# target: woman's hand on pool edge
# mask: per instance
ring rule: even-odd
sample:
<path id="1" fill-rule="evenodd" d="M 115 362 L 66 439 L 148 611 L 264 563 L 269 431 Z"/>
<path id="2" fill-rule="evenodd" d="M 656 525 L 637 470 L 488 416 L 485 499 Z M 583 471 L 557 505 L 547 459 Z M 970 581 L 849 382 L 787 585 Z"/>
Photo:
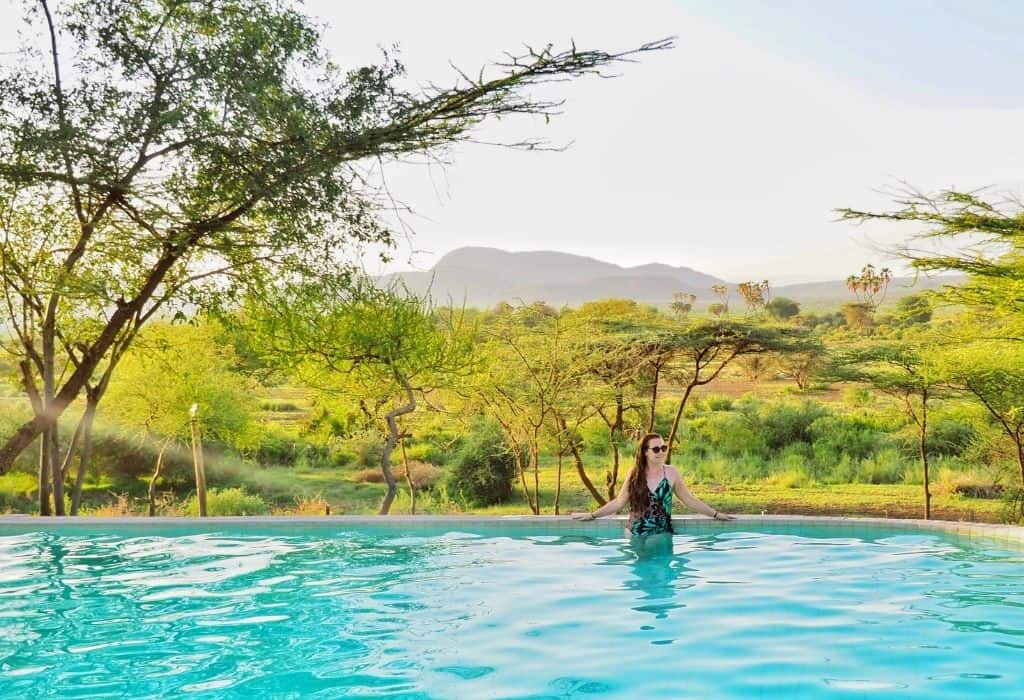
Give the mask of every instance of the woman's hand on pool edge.
<path id="1" fill-rule="evenodd" d="M 735 520 L 735 516 L 724 513 L 716 510 L 712 518 L 716 520 L 727 521 Z"/>
<path id="2" fill-rule="evenodd" d="M 591 512 L 573 512 L 570 517 L 574 520 L 588 521 L 595 520 L 596 516 Z"/>

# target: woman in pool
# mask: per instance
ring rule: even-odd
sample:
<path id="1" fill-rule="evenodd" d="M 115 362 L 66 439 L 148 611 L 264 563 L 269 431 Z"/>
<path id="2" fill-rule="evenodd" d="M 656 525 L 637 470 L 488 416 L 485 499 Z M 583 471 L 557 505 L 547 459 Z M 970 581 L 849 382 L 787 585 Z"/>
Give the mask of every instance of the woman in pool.
<path id="1" fill-rule="evenodd" d="M 629 505 L 630 517 L 627 524 L 627 535 L 642 536 L 673 532 L 671 517 L 672 494 L 676 494 L 683 503 L 698 512 L 720 520 L 731 520 L 735 518 L 709 506 L 693 495 L 683 482 L 677 468 L 665 464 L 668 447 L 660 435 L 648 434 L 643 437 L 638 448 L 635 466 L 630 472 L 623 487 L 616 498 L 590 513 L 573 513 L 572 518 L 579 520 L 591 520 L 617 512 L 625 506 Z"/>

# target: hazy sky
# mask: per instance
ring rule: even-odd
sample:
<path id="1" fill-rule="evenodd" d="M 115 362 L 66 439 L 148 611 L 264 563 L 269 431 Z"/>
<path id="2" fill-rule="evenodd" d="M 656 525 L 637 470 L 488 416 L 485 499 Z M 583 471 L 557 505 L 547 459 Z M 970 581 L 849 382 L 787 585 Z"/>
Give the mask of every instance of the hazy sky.
<path id="1" fill-rule="evenodd" d="M 446 0 L 360 3 L 306 0 L 307 13 L 328 24 L 324 38 L 335 60 L 346 66 L 377 60 L 380 46 L 398 45 L 412 80 L 448 84 L 454 77 L 449 61 L 470 73 L 524 44 L 625 50 L 650 40 L 676 35 L 678 47 L 622 67 L 616 80 L 588 79 L 542 93 L 566 98 L 565 114 L 550 123 L 528 118 L 483 131 L 483 140 L 531 136 L 573 146 L 561 153 L 526 153 L 485 146 L 459 147 L 449 168 L 393 167 L 386 174 L 391 192 L 418 212 L 405 218 L 414 234 L 401 242 L 391 269 L 427 269 L 444 253 L 465 245 L 574 252 L 629 266 L 655 261 L 696 268 L 731 280 L 768 278 L 778 283 L 841 278 L 870 262 L 888 262 L 865 245 L 865 237 L 883 244 L 903 239 L 906 232 L 834 223 L 836 207 L 884 208 L 889 200 L 877 190 L 907 182 L 922 190 L 992 187 L 995 192 L 1020 193 L 1024 183 L 1024 11 L 1019 3 L 990 0 L 885 2 L 654 0 L 633 3 L 549 0 L 497 4 Z"/>
<path id="2" fill-rule="evenodd" d="M 566 98 L 565 115 L 546 127 L 541 121 L 522 120 L 516 132 L 573 143 L 567 152 L 543 155 L 482 147 L 461 148 L 445 172 L 416 169 L 389 174 L 390 187 L 422 216 L 408 219 L 416 232 L 410 245 L 404 243 L 392 268 L 429 268 L 443 252 L 465 245 L 488 245 L 513 250 L 551 249 L 589 255 L 627 266 L 657 261 L 689 266 L 733 280 L 767 277 L 777 282 L 841 278 L 870 261 L 887 262 L 864 243 L 902 240 L 908 232 L 835 223 L 835 207 L 885 207 L 890 199 L 877 191 L 905 181 L 920 189 L 993 187 L 997 191 L 1019 192 L 1024 181 L 1024 77 L 1024 12 L 1013 2 L 913 2 L 739 1 L 547 2 L 488 5 L 473 2 L 359 3 L 307 2 L 309 13 L 331 24 L 326 40 L 342 62 L 372 59 L 375 45 L 398 43 L 412 78 L 441 81 L 450 75 L 448 61 L 470 71 L 526 43 L 625 49 L 663 36 L 677 35 L 677 48 L 623 68 L 617 81 L 587 80 L 558 89 Z"/>

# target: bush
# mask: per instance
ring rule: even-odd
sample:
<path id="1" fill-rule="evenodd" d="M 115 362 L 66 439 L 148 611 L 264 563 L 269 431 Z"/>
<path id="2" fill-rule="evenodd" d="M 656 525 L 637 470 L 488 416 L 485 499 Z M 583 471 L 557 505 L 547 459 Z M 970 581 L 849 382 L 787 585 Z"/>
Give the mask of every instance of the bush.
<path id="1" fill-rule="evenodd" d="M 866 417 L 860 416 L 829 415 L 818 418 L 808 428 L 813 440 L 813 447 L 816 460 L 824 464 L 837 462 L 841 455 L 845 454 L 855 459 L 864 459 L 873 455 L 879 450 L 890 445 L 891 440 L 887 434 Z"/>
<path id="2" fill-rule="evenodd" d="M 708 411 L 728 411 L 732 409 L 733 405 L 733 399 L 727 396 L 715 394 L 709 394 L 704 397 L 700 403 L 703 410 Z"/>
<path id="3" fill-rule="evenodd" d="M 409 467 L 416 490 L 433 488 L 442 473 L 433 465 L 415 460 L 410 460 Z M 352 476 L 352 480 L 361 483 L 384 483 L 383 471 L 379 467 L 373 468 L 372 467 L 355 472 Z M 393 474 L 400 485 L 404 484 L 406 479 L 406 471 L 403 464 L 392 465 Z"/>
<path id="4" fill-rule="evenodd" d="M 870 484 L 891 484 L 900 483 L 903 479 L 905 466 L 898 452 L 894 449 L 889 448 L 880 451 L 873 456 L 863 459 L 857 481 Z"/>
<path id="5" fill-rule="evenodd" d="M 813 483 L 806 472 L 801 469 L 789 469 L 784 471 L 773 473 L 764 479 L 765 484 L 783 488 L 800 488 L 809 486 Z"/>
<path id="6" fill-rule="evenodd" d="M 224 489 L 210 489 L 207 493 L 207 510 L 209 516 L 258 515 L 268 514 L 270 510 L 268 505 L 260 496 L 247 493 L 243 488 L 226 488 Z M 187 502 L 185 506 L 185 514 L 193 516 L 198 515 L 198 498 L 194 494 Z"/>
<path id="7" fill-rule="evenodd" d="M 762 458 L 767 457 L 768 451 L 764 441 L 764 437 L 755 420 L 751 420 L 750 415 L 731 412 L 714 412 L 697 417 L 689 423 L 692 431 L 691 445 L 713 448 L 707 452 L 717 452 L 725 456 L 734 458 L 746 455 L 756 455 Z"/>
<path id="8" fill-rule="evenodd" d="M 360 466 L 365 467 L 375 466 L 380 464 L 383 451 L 383 440 L 378 436 L 366 436 L 352 441 L 350 446 L 355 453 L 355 463 Z"/>
<path id="9" fill-rule="evenodd" d="M 758 411 L 757 417 L 765 444 L 770 450 L 777 451 L 793 443 L 812 443 L 810 427 L 815 421 L 829 414 L 828 410 L 818 402 L 806 401 L 799 403 L 767 404 Z"/>
<path id="10" fill-rule="evenodd" d="M 944 416 L 928 423 L 927 449 L 928 455 L 957 457 L 962 455 L 971 447 L 977 436 L 974 426 L 961 419 Z M 915 440 L 915 450 L 917 445 Z"/>
<path id="11" fill-rule="evenodd" d="M 582 424 L 577 432 L 583 444 L 583 450 L 592 454 L 599 455 L 607 455 L 611 454 L 610 436 L 609 435 L 607 426 L 601 419 L 593 419 L 587 421 Z"/>
<path id="12" fill-rule="evenodd" d="M 445 487 L 448 493 L 460 495 L 469 505 L 488 506 L 506 501 L 512 494 L 512 487 L 515 476 L 515 463 L 513 455 L 499 427 L 491 421 L 481 420 L 474 425 L 470 434 L 453 458 L 446 474 Z"/>
<path id="13" fill-rule="evenodd" d="M 941 467 L 938 471 L 938 475 L 931 485 L 932 494 L 957 495 L 974 498 L 986 498 L 990 499 L 999 498 L 1004 493 L 1005 489 L 1002 484 L 994 483 L 992 479 L 986 477 L 975 470 L 964 471 L 954 470 L 947 467 Z"/>

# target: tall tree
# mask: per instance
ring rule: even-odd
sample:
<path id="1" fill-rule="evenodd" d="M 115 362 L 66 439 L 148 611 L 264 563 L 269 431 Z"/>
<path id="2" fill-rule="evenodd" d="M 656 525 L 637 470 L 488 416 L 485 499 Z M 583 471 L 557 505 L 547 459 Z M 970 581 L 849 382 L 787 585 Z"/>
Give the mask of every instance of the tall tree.
<path id="1" fill-rule="evenodd" d="M 1024 488 L 1024 348 L 1020 343 L 1001 340 L 980 340 L 947 349 L 942 355 L 943 369 L 949 382 L 967 392 L 983 405 L 1013 445 L 1017 461 L 1021 487 Z"/>
<path id="2" fill-rule="evenodd" d="M 404 67 L 394 59 L 342 73 L 328 60 L 312 23 L 289 3 L 258 0 L 69 0 L 52 12 L 48 0 L 40 0 L 25 12 L 43 40 L 22 47 L 0 73 L 0 222 L 4 229 L 0 268 L 19 303 L 8 307 L 11 326 L 22 312 L 33 316 L 33 333 L 16 337 L 32 373 L 25 378 L 27 393 L 35 392 L 34 415 L 0 446 L 0 475 L 39 434 L 50 429 L 95 375 L 100 364 L 164 306 L 214 304 L 233 297 L 250 279 L 299 272 L 314 277 L 338 267 L 337 252 L 351 241 L 390 241 L 390 233 L 378 215 L 384 197 L 367 166 L 416 154 L 443 161 L 451 145 L 471 138 L 483 120 L 515 114 L 554 115 L 561 103 L 527 96 L 538 84 L 583 76 L 672 43 L 662 40 L 628 52 L 529 50 L 472 79 L 464 73 L 452 88 L 400 89 Z M 72 336 L 63 319 L 100 318 L 92 332 Z M 32 268 L 33 254 L 52 256 L 47 266 Z M 40 227 L 30 213 L 53 208 Z M 60 375 L 61 352 L 71 361 L 68 373 Z M 529 140 L 510 145 L 533 149 L 543 144 Z"/>
<path id="3" fill-rule="evenodd" d="M 370 417 L 379 419 L 384 442 L 380 465 L 387 489 L 378 513 L 387 515 L 398 489 L 391 467 L 391 454 L 404 435 L 398 421 L 417 409 L 421 396 L 453 383 L 459 376 L 470 372 L 475 360 L 473 330 L 463 326 L 463 316 L 455 309 L 436 310 L 428 298 L 420 298 L 400 286 L 378 287 L 366 276 L 267 286 L 259 296 L 251 295 L 241 317 L 256 336 L 255 344 L 263 350 L 266 360 L 293 373 L 307 385 L 337 396 L 345 396 L 365 407 Z"/>
<path id="4" fill-rule="evenodd" d="M 948 388 L 947 376 L 935 359 L 938 348 L 935 338 L 923 334 L 912 341 L 896 341 L 880 342 L 867 346 L 843 350 L 836 354 L 829 372 L 833 379 L 868 383 L 874 388 L 896 398 L 918 431 L 918 452 L 923 475 L 923 491 L 926 520 L 931 518 L 931 494 L 927 443 L 929 411 L 934 400 L 942 396 Z"/>
<path id="5" fill-rule="evenodd" d="M 797 341 L 806 334 L 798 329 L 789 327 L 783 328 L 754 323 L 722 319 L 696 322 L 681 327 L 676 333 L 673 342 L 677 349 L 670 379 L 682 385 L 683 390 L 666 443 L 669 447 L 669 460 L 674 449 L 681 419 L 690 396 L 697 387 L 706 385 L 717 379 L 728 365 L 738 358 L 751 355 L 775 352 L 787 352 L 798 348 Z"/>

